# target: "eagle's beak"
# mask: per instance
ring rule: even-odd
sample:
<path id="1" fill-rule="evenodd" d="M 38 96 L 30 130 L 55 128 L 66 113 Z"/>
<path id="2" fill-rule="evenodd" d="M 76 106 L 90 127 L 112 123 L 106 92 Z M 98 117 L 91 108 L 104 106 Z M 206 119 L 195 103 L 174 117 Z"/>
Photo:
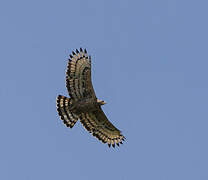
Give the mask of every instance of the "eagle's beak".
<path id="1" fill-rule="evenodd" d="M 101 105 L 107 104 L 106 103 L 106 102 L 102 100 L 97 99 L 97 103 Z"/>
<path id="2" fill-rule="evenodd" d="M 102 101 L 102 103 L 103 105 L 107 103 L 108 102 Z"/>

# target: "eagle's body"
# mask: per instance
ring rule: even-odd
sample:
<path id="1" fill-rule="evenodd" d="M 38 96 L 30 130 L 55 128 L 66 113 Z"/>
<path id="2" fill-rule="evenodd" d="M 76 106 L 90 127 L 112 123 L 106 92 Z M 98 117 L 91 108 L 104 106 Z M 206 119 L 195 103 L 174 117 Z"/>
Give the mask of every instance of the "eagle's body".
<path id="1" fill-rule="evenodd" d="M 73 102 L 72 100 L 71 110 L 72 112 L 77 113 L 88 112 L 92 112 L 94 111 L 102 105 L 103 104 L 101 104 L 97 101 L 93 101 L 93 100 L 89 98 L 90 99 L 84 99 L 76 102 L 76 101 Z"/>
<path id="2" fill-rule="evenodd" d="M 111 143 L 114 148 L 116 143 L 118 146 L 124 140 L 124 136 L 121 133 L 107 118 L 101 108 L 101 106 L 105 104 L 105 102 L 101 100 L 97 99 L 92 85 L 91 78 L 91 56 L 88 57 L 86 48 L 84 52 L 80 47 L 80 53 L 77 49 L 75 54 L 73 51 L 70 57 L 66 73 L 66 86 L 68 90 L 69 94 L 71 98 L 67 98 L 67 97 L 59 95 L 57 98 L 57 110 L 59 115 L 63 121 L 66 126 L 72 128 L 79 118 L 82 124 L 87 130 L 104 143 L 108 143 L 109 147 L 111 146 Z"/>

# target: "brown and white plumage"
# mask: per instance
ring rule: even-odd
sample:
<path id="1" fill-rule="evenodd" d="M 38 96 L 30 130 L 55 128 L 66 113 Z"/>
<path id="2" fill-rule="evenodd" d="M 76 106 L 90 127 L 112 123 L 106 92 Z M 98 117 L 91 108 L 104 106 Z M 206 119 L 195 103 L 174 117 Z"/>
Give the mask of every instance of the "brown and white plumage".
<path id="1" fill-rule="evenodd" d="M 66 126 L 72 128 L 79 118 L 83 126 L 94 136 L 104 143 L 108 143 L 109 147 L 112 145 L 114 148 L 116 143 L 119 146 L 125 138 L 117 128 L 108 120 L 101 107 L 105 102 L 97 99 L 92 85 L 91 76 L 91 56 L 88 57 L 86 49 L 83 51 L 81 47 L 79 52 L 76 48 L 76 54 L 73 50 L 70 56 L 66 73 L 66 86 L 68 90 L 69 94 L 71 98 L 68 98 L 64 96 L 59 95 L 57 98 L 57 110 L 60 117 L 63 121 Z"/>

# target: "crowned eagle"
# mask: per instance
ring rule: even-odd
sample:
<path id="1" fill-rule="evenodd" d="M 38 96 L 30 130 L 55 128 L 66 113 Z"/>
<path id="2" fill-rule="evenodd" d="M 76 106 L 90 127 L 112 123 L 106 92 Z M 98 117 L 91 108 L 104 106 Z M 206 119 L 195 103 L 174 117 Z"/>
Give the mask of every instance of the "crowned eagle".
<path id="1" fill-rule="evenodd" d="M 106 104 L 106 102 L 97 98 L 94 91 L 92 84 L 91 77 L 91 56 L 88 56 L 86 49 L 80 48 L 80 52 L 76 49 L 75 53 L 73 50 L 68 60 L 68 64 L 66 72 L 66 85 L 70 98 L 60 95 L 59 94 L 56 100 L 57 110 L 60 117 L 64 124 L 68 127 L 72 128 L 79 119 L 81 124 L 94 136 L 104 143 L 107 143 L 110 148 L 111 144 L 113 148 L 116 145 L 122 144 L 125 138 L 121 133 L 121 131 L 116 128 L 108 119 L 103 111 L 101 107 L 102 105 Z"/>

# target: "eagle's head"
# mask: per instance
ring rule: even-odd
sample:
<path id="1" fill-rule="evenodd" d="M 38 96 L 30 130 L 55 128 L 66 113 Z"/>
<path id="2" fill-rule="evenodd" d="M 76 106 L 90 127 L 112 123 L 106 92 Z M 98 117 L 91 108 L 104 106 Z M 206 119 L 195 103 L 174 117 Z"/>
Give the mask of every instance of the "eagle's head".
<path id="1" fill-rule="evenodd" d="M 97 99 L 97 103 L 100 105 L 102 105 L 106 104 L 106 102 L 102 100 Z"/>

